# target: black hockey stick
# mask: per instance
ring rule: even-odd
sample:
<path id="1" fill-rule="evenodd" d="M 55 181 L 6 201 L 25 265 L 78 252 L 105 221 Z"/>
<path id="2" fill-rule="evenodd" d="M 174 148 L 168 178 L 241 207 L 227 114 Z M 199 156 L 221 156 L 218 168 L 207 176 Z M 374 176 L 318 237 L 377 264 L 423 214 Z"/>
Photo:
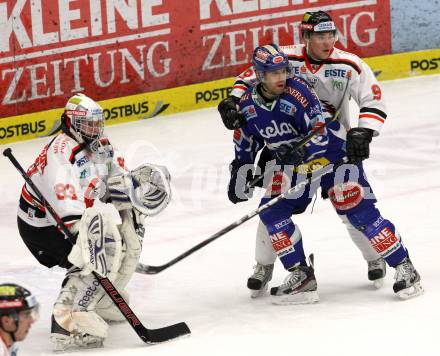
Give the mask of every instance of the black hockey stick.
<path id="1" fill-rule="evenodd" d="M 110 298 L 112 300 L 131 326 L 142 340 L 148 344 L 155 344 L 171 340 L 185 335 L 190 334 L 190 330 L 184 322 L 157 329 L 149 329 L 144 326 L 124 299 L 117 290 L 111 281 L 107 277 L 100 275 L 97 271 L 92 272 Z M 38 196 L 41 201 L 47 210 L 55 220 L 59 229 L 63 231 L 69 241 L 74 245 L 75 239 L 73 235 L 68 229 L 64 223 L 27 174 L 14 156 L 11 149 L 8 148 L 3 151 L 3 155 L 6 156 L 20 173 L 26 182 Z"/>
<path id="2" fill-rule="evenodd" d="M 347 162 L 346 158 L 344 157 L 341 162 L 334 165 L 333 164 L 329 164 L 314 172 L 305 179 L 284 193 L 272 199 L 267 203 L 252 211 L 238 220 L 232 223 L 211 236 L 175 258 L 162 265 L 157 266 L 153 266 L 137 263 L 136 272 L 144 274 L 157 274 L 180 261 L 232 230 L 236 228 L 268 208 L 276 204 L 281 200 L 286 198 L 290 195 L 297 192 L 307 185 L 317 181 L 324 175 L 337 169 L 341 165 Z"/>
<path id="3" fill-rule="evenodd" d="M 338 120 L 346 95 L 349 85 L 350 77 L 347 78 L 347 83 L 344 90 L 342 98 L 335 113 L 331 118 L 326 121 L 324 125 L 315 128 L 306 136 L 292 147 L 292 150 L 297 150 L 305 145 L 310 141 L 322 130 L 328 126 L 332 123 Z M 268 174 L 264 173 L 257 176 L 251 181 L 246 185 L 248 190 L 255 187 L 255 186 Z"/>

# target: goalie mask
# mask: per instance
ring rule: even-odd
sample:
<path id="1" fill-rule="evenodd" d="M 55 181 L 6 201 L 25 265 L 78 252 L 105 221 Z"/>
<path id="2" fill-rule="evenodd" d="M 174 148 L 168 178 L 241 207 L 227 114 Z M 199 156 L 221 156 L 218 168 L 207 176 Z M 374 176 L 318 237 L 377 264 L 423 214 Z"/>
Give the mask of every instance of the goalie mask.
<path id="1" fill-rule="evenodd" d="M 105 123 L 104 115 L 102 107 L 84 94 L 79 93 L 69 99 L 66 105 L 64 114 L 62 116 L 62 130 L 76 139 L 79 143 L 83 143 L 90 145 L 102 137 Z"/>

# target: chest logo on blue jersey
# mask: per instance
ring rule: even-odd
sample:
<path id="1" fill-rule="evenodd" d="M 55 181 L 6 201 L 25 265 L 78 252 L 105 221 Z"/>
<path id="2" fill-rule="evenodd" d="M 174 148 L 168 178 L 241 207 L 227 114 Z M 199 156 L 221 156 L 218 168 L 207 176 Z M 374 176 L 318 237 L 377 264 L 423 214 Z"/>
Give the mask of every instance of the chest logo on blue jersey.
<path id="1" fill-rule="evenodd" d="M 249 119 L 257 117 L 257 115 L 256 110 L 254 105 L 250 105 L 243 108 L 242 111 L 246 119 L 249 120 Z"/>
<path id="2" fill-rule="evenodd" d="M 298 135 L 297 131 L 291 124 L 286 122 L 282 122 L 278 124 L 275 120 L 271 120 L 272 125 L 268 125 L 263 129 L 259 129 L 260 135 L 266 139 L 269 139 L 275 137 L 279 137 L 284 135 L 294 133 L 292 134 Z"/>
<path id="3" fill-rule="evenodd" d="M 290 102 L 286 100 L 282 99 L 280 99 L 280 111 L 290 116 L 294 116 L 297 110 L 296 106 Z"/>

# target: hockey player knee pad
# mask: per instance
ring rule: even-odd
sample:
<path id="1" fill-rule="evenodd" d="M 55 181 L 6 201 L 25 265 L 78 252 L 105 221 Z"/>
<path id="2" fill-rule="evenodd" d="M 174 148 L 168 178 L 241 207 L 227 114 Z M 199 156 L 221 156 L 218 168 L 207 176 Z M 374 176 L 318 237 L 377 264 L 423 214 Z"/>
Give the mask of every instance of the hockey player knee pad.
<path id="1" fill-rule="evenodd" d="M 367 237 L 373 247 L 385 260 L 390 266 L 395 266 L 404 259 L 408 255 L 406 250 L 401 241 L 401 238 L 394 225 L 388 220 L 382 217 L 378 209 L 374 208 L 374 209 L 363 210 L 354 214 L 347 214 L 349 221 Z"/>
<path id="2" fill-rule="evenodd" d="M 302 237 L 299 229 L 290 218 L 288 218 L 274 223 L 266 227 L 274 250 L 280 259 L 286 269 L 287 269 L 299 263 L 305 263 L 305 257 L 302 244 Z"/>
<path id="3" fill-rule="evenodd" d="M 353 212 L 347 213 L 346 216 L 348 220 L 354 227 L 362 232 L 368 236 L 366 232 L 367 228 L 376 222 L 382 219 L 379 210 L 374 206 L 370 206 L 363 209 L 358 209 Z"/>

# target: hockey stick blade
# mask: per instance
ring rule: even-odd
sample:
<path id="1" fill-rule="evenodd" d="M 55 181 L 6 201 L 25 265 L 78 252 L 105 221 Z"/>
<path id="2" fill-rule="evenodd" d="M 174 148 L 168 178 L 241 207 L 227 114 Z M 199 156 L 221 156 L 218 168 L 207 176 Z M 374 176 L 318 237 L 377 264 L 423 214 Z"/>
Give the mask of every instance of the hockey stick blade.
<path id="1" fill-rule="evenodd" d="M 99 281 L 101 285 L 118 308 L 123 314 L 126 319 L 141 339 L 148 344 L 155 344 L 164 342 L 190 334 L 191 332 L 187 324 L 183 322 L 179 323 L 156 329 L 149 329 L 144 326 L 110 281 L 107 277 L 99 275 L 97 272 L 93 272 L 95 276 Z"/>
<path id="2" fill-rule="evenodd" d="M 183 337 L 190 334 L 191 332 L 186 323 L 182 322 L 172 325 L 156 329 L 148 329 L 144 328 L 144 332 L 146 336 L 144 342 L 148 344 L 155 344 L 170 341 L 177 338 Z"/>
<path id="3" fill-rule="evenodd" d="M 157 266 L 151 266 L 139 263 L 138 263 L 136 267 L 136 272 L 139 273 L 144 274 L 148 274 L 152 275 L 160 273 L 161 271 L 167 267 L 167 265 Z"/>
<path id="4" fill-rule="evenodd" d="M 155 344 L 167 341 L 190 334 L 190 330 L 185 323 L 179 323 L 156 329 L 149 329 L 144 326 L 122 296 L 120 294 L 110 280 L 106 277 L 101 275 L 95 271 L 91 271 L 107 294 L 140 338 L 147 344 Z M 7 148 L 3 151 L 3 155 L 9 159 L 22 176 L 26 182 L 39 197 L 44 204 L 46 210 L 50 213 L 57 223 L 57 225 L 65 234 L 68 240 L 73 244 L 74 240 L 72 233 L 68 229 L 62 220 L 24 170 L 13 154 L 11 148 Z"/>

